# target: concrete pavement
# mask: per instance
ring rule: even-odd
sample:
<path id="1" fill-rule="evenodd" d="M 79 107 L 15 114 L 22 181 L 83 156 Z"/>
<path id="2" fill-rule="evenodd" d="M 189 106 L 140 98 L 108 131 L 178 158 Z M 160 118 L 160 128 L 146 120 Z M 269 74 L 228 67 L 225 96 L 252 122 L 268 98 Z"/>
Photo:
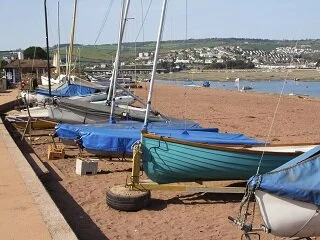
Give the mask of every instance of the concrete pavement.
<path id="1" fill-rule="evenodd" d="M 1 239 L 68 239 L 78 239 L 64 218 L 37 176 L 9 134 L 0 118 L 0 211 L 0 233 Z M 19 91 L 16 89 L 5 92 L 0 92 L 0 111 L 3 112 L 18 95 Z"/>

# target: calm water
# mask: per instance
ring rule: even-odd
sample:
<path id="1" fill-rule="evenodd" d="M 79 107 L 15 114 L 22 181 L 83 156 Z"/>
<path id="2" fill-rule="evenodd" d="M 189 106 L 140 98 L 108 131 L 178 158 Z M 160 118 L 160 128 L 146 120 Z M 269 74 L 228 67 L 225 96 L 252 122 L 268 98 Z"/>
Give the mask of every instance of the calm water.
<path id="1" fill-rule="evenodd" d="M 282 80 L 262 81 L 252 81 L 240 80 L 240 89 L 244 86 L 249 86 L 253 89 L 247 91 L 252 91 L 264 93 L 275 93 L 280 94 L 284 84 L 284 89 L 283 93 L 287 95 L 290 94 L 302 95 L 306 95 L 316 97 L 320 97 L 320 82 L 310 81 L 303 81 L 285 80 L 287 81 Z M 210 81 L 210 88 L 225 89 L 237 91 L 237 88 L 234 81 L 216 82 L 218 81 Z M 193 81 L 195 82 L 187 81 L 165 80 L 156 80 L 156 82 L 161 83 L 184 85 L 192 83 L 198 86 L 202 86 L 203 81 Z"/>

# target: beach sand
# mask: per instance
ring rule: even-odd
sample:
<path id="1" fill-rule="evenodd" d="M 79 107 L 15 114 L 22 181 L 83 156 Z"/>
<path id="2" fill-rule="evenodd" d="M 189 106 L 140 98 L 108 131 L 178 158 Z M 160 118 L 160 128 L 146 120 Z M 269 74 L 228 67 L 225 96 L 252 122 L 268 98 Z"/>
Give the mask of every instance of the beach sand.
<path id="1" fill-rule="evenodd" d="M 65 217 L 80 239 L 235 239 L 240 239 L 241 231 L 226 218 L 230 216 L 236 216 L 239 208 L 242 195 L 236 195 L 163 191 L 152 191 L 152 202 L 148 208 L 137 212 L 122 212 L 109 208 L 106 203 L 106 190 L 115 185 L 124 184 L 130 175 L 131 165 L 129 161 L 109 161 L 103 158 L 99 163 L 99 174 L 90 176 L 78 176 L 75 172 L 75 160 L 77 151 L 73 149 L 66 149 L 66 158 L 52 161 L 46 163 L 51 172 L 55 172 L 54 176 L 44 180 L 44 184 Z M 162 113 L 196 121 L 205 127 L 218 127 L 221 132 L 243 133 L 249 136 L 274 143 L 320 142 L 320 99 L 302 98 L 295 96 L 282 96 L 279 102 L 279 95 L 271 94 L 260 94 L 252 92 L 238 92 L 208 88 L 200 88 L 184 87 L 173 85 L 157 84 L 154 89 L 153 105 L 155 109 Z M 49 137 L 34 137 L 34 150 L 42 160 L 47 160 L 47 145 L 49 141 Z M 141 98 L 146 98 L 148 84 L 144 84 L 142 88 L 134 90 Z M 262 222 L 257 205 L 253 224 L 258 227 Z M 261 233 L 261 239 L 282 239 L 273 236 Z"/>

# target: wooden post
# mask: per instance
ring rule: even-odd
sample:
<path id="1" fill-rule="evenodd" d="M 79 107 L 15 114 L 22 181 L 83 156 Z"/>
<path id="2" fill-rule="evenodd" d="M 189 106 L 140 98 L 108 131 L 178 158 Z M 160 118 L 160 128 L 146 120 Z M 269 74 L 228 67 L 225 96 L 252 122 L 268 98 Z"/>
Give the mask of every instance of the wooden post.
<path id="1" fill-rule="evenodd" d="M 140 167 L 141 160 L 142 154 L 140 150 L 140 145 L 135 145 L 133 149 L 133 157 L 132 166 L 131 183 L 132 183 L 131 187 L 135 186 L 134 185 L 139 183 Z"/>

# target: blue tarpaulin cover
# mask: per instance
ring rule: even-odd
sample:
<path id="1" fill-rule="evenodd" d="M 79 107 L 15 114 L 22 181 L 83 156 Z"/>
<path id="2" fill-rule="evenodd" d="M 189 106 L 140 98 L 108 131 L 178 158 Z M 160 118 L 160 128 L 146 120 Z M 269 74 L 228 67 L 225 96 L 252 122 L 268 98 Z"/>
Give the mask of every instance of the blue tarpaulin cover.
<path id="1" fill-rule="evenodd" d="M 85 149 L 95 150 L 111 152 L 111 151 L 118 152 L 133 152 L 132 147 L 136 142 L 140 140 L 140 131 L 136 129 L 108 129 L 108 131 L 102 132 L 87 132 L 89 131 L 81 132 L 80 130 L 81 140 L 82 144 Z"/>
<path id="2" fill-rule="evenodd" d="M 55 128 L 56 133 L 59 138 L 67 139 L 72 140 L 76 139 L 80 137 L 79 133 L 80 131 L 85 132 L 83 131 L 92 132 L 105 132 L 111 129 L 117 128 L 118 129 L 136 129 L 139 134 L 143 127 L 144 123 L 137 121 L 119 121 L 114 124 L 108 123 L 86 124 L 57 124 Z M 148 129 L 160 128 L 173 129 L 196 129 L 206 131 L 218 132 L 218 128 L 202 128 L 198 123 L 192 122 L 176 121 L 174 122 L 154 122 L 148 123 Z"/>
<path id="3" fill-rule="evenodd" d="M 81 124 L 58 124 L 56 127 L 56 133 L 58 137 L 66 139 L 80 139 L 83 147 L 91 150 L 108 151 L 132 152 L 132 145 L 142 138 L 140 132 L 144 123 L 132 121 L 123 121 L 116 124 L 89 124 L 85 125 Z M 242 134 L 218 133 L 218 128 L 201 128 L 199 124 L 193 123 L 186 124 L 182 122 L 169 123 L 159 122 L 149 123 L 148 131 L 151 133 L 155 133 L 164 136 L 193 142 L 219 144 L 239 144 L 243 145 L 250 144 L 250 145 L 263 144 L 255 139 L 252 139 Z"/>
<path id="4" fill-rule="evenodd" d="M 100 132 L 80 131 L 80 138 L 82 142 L 83 147 L 93 150 L 108 151 L 133 152 L 132 147 L 136 142 L 140 140 L 141 134 L 139 129 L 118 129 L 114 128 L 104 132 Z M 197 129 L 192 130 L 164 129 L 155 128 L 153 129 L 149 129 L 149 133 L 154 133 L 163 136 L 171 136 L 177 139 L 181 139 L 193 142 L 197 142 L 215 144 L 260 144 L 262 143 L 247 137 L 241 134 L 233 134 L 213 132 L 207 132 L 200 129 L 197 132 Z"/>
<path id="5" fill-rule="evenodd" d="M 259 176 L 254 176 L 249 179 L 249 187 L 280 196 L 285 198 L 314 204 L 320 207 L 320 146 L 318 146 L 299 156 L 270 172 Z"/>
<path id="6" fill-rule="evenodd" d="M 66 97 L 77 96 L 85 95 L 94 93 L 98 91 L 100 91 L 95 88 L 93 88 L 76 84 L 67 84 L 62 87 L 55 90 L 51 91 L 51 95 L 54 96 Z M 49 95 L 49 91 L 48 90 L 38 89 L 37 88 L 36 93 L 44 95 Z"/>
<path id="7" fill-rule="evenodd" d="M 224 133 L 212 132 L 200 131 L 194 130 L 196 131 L 171 130 L 173 131 L 163 132 L 158 132 L 158 135 L 184 141 L 194 142 L 198 143 L 209 144 L 216 144 L 239 145 L 261 145 L 265 143 L 252 138 L 250 138 L 242 134 L 234 133 Z"/>

